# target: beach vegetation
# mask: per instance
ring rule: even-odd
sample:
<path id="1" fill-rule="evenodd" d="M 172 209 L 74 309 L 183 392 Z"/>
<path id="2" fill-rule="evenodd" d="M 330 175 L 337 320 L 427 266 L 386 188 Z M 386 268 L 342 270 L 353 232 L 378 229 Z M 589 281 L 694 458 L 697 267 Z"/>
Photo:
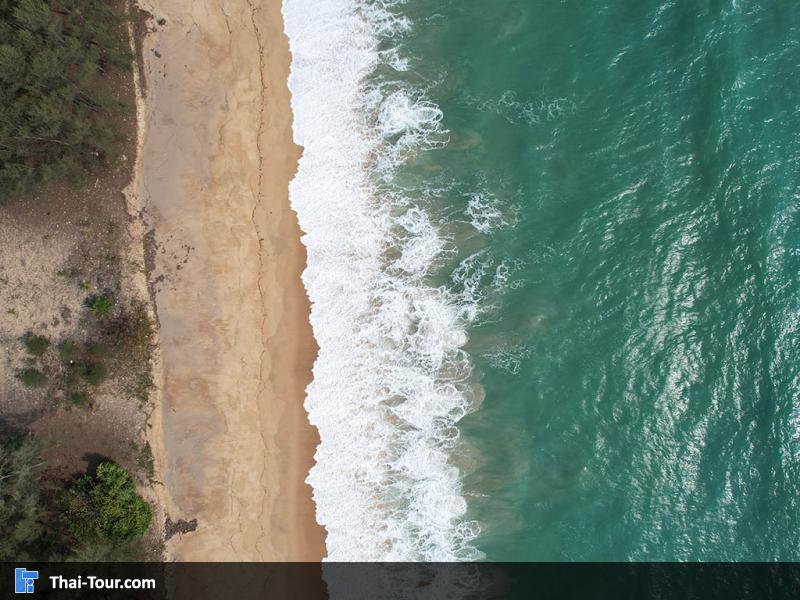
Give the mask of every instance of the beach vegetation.
<path id="1" fill-rule="evenodd" d="M 113 156 L 117 133 L 109 113 L 121 107 L 101 91 L 101 81 L 114 68 L 130 68 L 131 58 L 126 36 L 119 33 L 124 18 L 107 0 L 0 0 L 0 153 L 0 196 L 23 189 L 32 183 L 75 175 L 96 165 L 106 164 Z"/>
<path id="2" fill-rule="evenodd" d="M 66 340 L 58 344 L 57 349 L 59 357 L 62 362 L 68 363 L 78 359 L 80 352 L 80 347 L 72 341 Z"/>
<path id="3" fill-rule="evenodd" d="M 24 341 L 27 352 L 34 357 L 41 357 L 50 345 L 49 341 L 45 336 L 31 335 L 27 335 Z"/>
<path id="4" fill-rule="evenodd" d="M 80 545 L 72 549 L 66 560 L 70 562 L 141 562 L 145 560 L 145 551 L 141 540 L 137 539 L 130 542 L 124 543 L 116 543 L 105 540 L 91 542 Z"/>
<path id="5" fill-rule="evenodd" d="M 97 362 L 88 362 L 81 365 L 81 374 L 87 383 L 92 386 L 97 386 L 107 377 L 107 369 L 103 363 Z"/>
<path id="6" fill-rule="evenodd" d="M 0 508 L 0 560 L 5 561 L 34 559 L 39 556 L 38 549 L 46 535 L 40 516 L 40 478 L 43 465 L 35 442 L 27 435 L 17 437 L 6 437 L 0 440 Z"/>
<path id="7" fill-rule="evenodd" d="M 148 313 L 144 302 L 135 302 L 128 308 L 123 306 L 113 319 L 106 320 L 102 332 L 105 338 L 114 346 L 118 348 L 121 357 L 127 361 L 137 361 L 148 356 L 155 332 L 155 325 Z"/>
<path id="8" fill-rule="evenodd" d="M 150 446 L 149 442 L 145 442 L 139 451 L 137 459 L 137 468 L 145 474 L 151 479 L 154 477 L 154 458 L 151 446 Z"/>
<path id="9" fill-rule="evenodd" d="M 85 348 L 85 358 L 90 361 L 99 361 L 105 357 L 107 357 L 109 353 L 109 349 L 104 344 L 100 343 L 90 343 Z"/>
<path id="10" fill-rule="evenodd" d="M 99 295 L 88 298 L 87 301 L 90 311 L 100 318 L 108 316 L 112 311 L 114 307 L 114 303 L 112 299 L 104 295 Z"/>
<path id="11" fill-rule="evenodd" d="M 45 373 L 33 367 L 30 367 L 20 370 L 17 374 L 18 379 L 27 387 L 32 388 L 39 388 L 45 386 L 47 383 L 47 377 Z"/>
<path id="12" fill-rule="evenodd" d="M 85 408 L 89 406 L 89 399 L 87 394 L 83 392 L 73 392 L 69 394 L 69 400 L 71 404 L 78 407 Z"/>
<path id="13" fill-rule="evenodd" d="M 134 480 L 127 470 L 111 461 L 98 465 L 95 475 L 85 474 L 66 492 L 62 521 L 67 530 L 79 543 L 125 543 L 141 537 L 147 532 L 153 517 L 152 508 L 137 492 Z"/>
<path id="14" fill-rule="evenodd" d="M 148 404 L 150 397 L 150 393 L 155 389 L 155 385 L 148 370 L 142 370 L 138 376 L 135 379 L 131 387 L 131 394 L 138 402 L 140 408 L 144 408 Z"/>

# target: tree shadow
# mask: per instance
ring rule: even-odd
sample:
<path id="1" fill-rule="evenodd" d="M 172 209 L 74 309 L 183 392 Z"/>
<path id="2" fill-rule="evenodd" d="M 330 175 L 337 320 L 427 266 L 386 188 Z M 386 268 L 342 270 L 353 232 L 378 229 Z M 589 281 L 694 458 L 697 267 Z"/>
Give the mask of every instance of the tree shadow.
<path id="1" fill-rule="evenodd" d="M 76 478 L 86 474 L 95 477 L 97 473 L 97 468 L 102 464 L 108 462 L 113 462 L 113 460 L 107 456 L 97 453 L 86 453 L 81 458 L 88 464 L 84 473 L 79 473 L 75 475 Z"/>

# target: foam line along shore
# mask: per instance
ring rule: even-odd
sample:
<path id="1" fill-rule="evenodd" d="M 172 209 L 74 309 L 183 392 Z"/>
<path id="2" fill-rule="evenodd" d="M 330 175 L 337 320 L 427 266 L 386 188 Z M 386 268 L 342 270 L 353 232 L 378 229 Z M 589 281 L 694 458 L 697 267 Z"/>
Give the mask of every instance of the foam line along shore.
<path id="1" fill-rule="evenodd" d="M 327 550 L 330 560 L 454 560 L 479 556 L 470 543 L 478 533 L 479 524 L 467 518 L 467 504 L 462 494 L 460 470 L 451 458 L 460 438 L 455 424 L 479 402 L 480 392 L 470 380 L 470 360 L 462 348 L 466 340 L 464 327 L 471 300 L 429 282 L 435 266 L 449 252 L 448 241 L 431 215 L 425 199 L 406 193 L 395 179 L 402 166 L 447 142 L 440 109 L 426 98 L 424 85 L 414 85 L 403 76 L 409 62 L 392 40 L 415 25 L 395 10 L 402 3 L 347 0 L 284 0 L 283 11 L 293 59 L 289 84 L 292 94 L 295 141 L 305 149 L 290 189 L 291 204 L 298 214 L 309 261 L 302 278 L 312 302 L 311 323 L 320 348 L 305 406 L 321 437 L 310 476 L 319 521 L 327 530 Z"/>

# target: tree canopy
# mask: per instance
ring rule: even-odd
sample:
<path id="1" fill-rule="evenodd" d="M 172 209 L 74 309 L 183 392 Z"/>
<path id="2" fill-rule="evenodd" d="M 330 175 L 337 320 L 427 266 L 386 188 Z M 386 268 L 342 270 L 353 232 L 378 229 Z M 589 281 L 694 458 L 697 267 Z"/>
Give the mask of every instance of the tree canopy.
<path id="1" fill-rule="evenodd" d="M 114 67 L 130 68 L 130 56 L 126 38 L 119 29 L 124 20 L 107 0 L 0 0 L 0 197 L 35 182 L 73 174 L 92 165 L 105 162 L 113 153 L 115 137 L 113 123 L 106 117 L 115 103 L 98 91 L 98 79 Z"/>
<path id="2" fill-rule="evenodd" d="M 137 492 L 135 483 L 129 472 L 119 465 L 109 462 L 99 465 L 94 475 L 84 474 L 65 492 L 60 493 L 57 503 L 45 501 L 43 474 L 47 467 L 39 452 L 37 445 L 29 435 L 0 436 L 0 561 L 49 560 L 106 561 L 139 561 L 146 555 L 142 538 L 150 526 L 153 516 L 152 508 Z"/>
<path id="3" fill-rule="evenodd" d="M 43 464 L 35 444 L 29 437 L 0 439 L 0 560 L 5 561 L 39 558 L 42 539 L 45 535 L 40 516 L 40 477 Z"/>
<path id="4" fill-rule="evenodd" d="M 128 542 L 144 535 L 149 527 L 153 516 L 151 507 L 137 493 L 135 484 L 128 471 L 116 464 L 108 462 L 99 465 L 95 476 L 83 475 L 68 492 L 62 519 L 67 528 L 79 542 L 101 543 L 105 541 L 112 543 Z"/>

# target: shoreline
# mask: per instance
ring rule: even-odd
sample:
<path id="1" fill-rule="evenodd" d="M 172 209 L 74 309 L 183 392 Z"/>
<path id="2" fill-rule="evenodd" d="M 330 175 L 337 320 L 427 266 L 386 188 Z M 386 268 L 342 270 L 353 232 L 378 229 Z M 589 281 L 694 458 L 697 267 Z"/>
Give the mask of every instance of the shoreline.
<path id="1" fill-rule="evenodd" d="M 301 151 L 292 141 L 292 116 L 287 79 L 291 60 L 278 0 L 258 4 L 245 0 L 221 7 L 218 3 L 159 0 L 139 4 L 154 16 L 143 49 L 147 96 L 143 108 L 144 137 L 137 175 L 139 199 L 143 208 L 148 272 L 160 327 L 161 378 L 157 383 L 161 397 L 152 416 L 151 441 L 162 489 L 159 494 L 170 522 L 188 525 L 166 541 L 167 560 L 319 561 L 325 554 L 324 531 L 316 522 L 311 489 L 305 482 L 319 439 L 302 406 L 317 350 L 309 321 L 309 302 L 300 277 L 307 261 L 296 216 L 289 205 L 288 184 L 294 176 Z M 187 526 L 196 518 L 196 531 Z"/>
<path id="2" fill-rule="evenodd" d="M 151 386 L 149 397 L 149 405 L 143 435 L 151 451 L 153 476 L 163 474 L 163 435 L 161 417 L 161 375 L 162 371 L 158 331 L 159 327 L 154 295 L 152 294 L 147 266 L 144 225 L 141 218 L 142 206 L 140 191 L 142 183 L 142 160 L 146 129 L 147 93 L 143 61 L 143 45 L 147 33 L 141 30 L 147 19 L 141 12 L 137 0 L 126 0 L 125 4 L 130 20 L 126 27 L 133 60 L 132 78 L 134 91 L 136 125 L 135 155 L 131 182 L 123 191 L 128 218 L 127 231 L 130 240 L 127 249 L 131 257 L 131 264 L 136 265 L 129 277 L 141 299 L 146 299 L 144 306 L 148 317 L 155 326 L 154 340 L 149 353 L 149 362 Z M 159 543 L 164 544 L 164 530 L 157 525 L 166 521 L 166 516 L 173 508 L 168 492 L 156 481 L 152 481 L 146 493 L 153 499 L 154 522 L 158 532 Z"/>

